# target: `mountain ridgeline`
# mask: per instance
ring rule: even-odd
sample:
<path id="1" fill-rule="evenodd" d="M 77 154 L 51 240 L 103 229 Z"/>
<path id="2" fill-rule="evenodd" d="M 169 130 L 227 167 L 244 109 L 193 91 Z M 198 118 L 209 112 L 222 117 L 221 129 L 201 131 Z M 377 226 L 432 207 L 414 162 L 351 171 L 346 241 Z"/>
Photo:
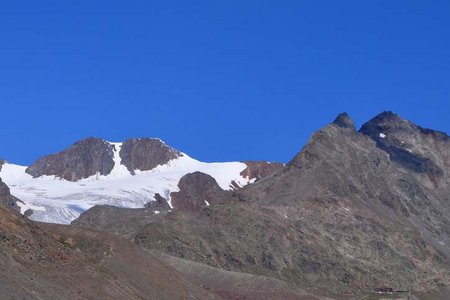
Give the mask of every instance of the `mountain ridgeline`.
<path id="1" fill-rule="evenodd" d="M 143 171 L 150 170 L 180 156 L 180 152 L 168 146 L 159 139 L 143 138 L 129 139 L 122 143 L 120 149 L 116 149 L 116 145 L 99 138 L 95 138 L 91 137 L 80 141 L 62 151 L 39 159 L 29 167 L 27 168 L 26 172 L 34 177 L 39 177 L 45 175 L 49 176 L 53 175 L 71 181 L 77 181 L 97 174 L 106 175 L 110 174 L 115 165 L 114 156 L 114 152 L 118 151 L 122 163 L 132 175 L 137 170 Z"/>
<path id="2" fill-rule="evenodd" d="M 157 250 L 167 254 L 228 270 L 269 276 L 309 288 L 314 288 L 334 294 L 344 293 L 368 293 L 378 286 L 388 286 L 398 290 L 425 290 L 450 284 L 450 159 L 450 139 L 446 134 L 420 127 L 390 112 L 384 112 L 365 124 L 358 132 L 348 114 L 340 114 L 334 122 L 313 134 L 307 145 L 284 168 L 242 189 L 226 194 L 214 188 L 203 189 L 199 180 L 190 180 L 191 186 L 188 190 L 184 180 L 176 197 L 183 195 L 187 203 L 192 203 L 197 190 L 197 204 L 206 199 L 218 199 L 216 203 L 209 206 L 204 205 L 189 213 L 178 211 L 162 215 L 158 219 L 135 226 L 129 224 L 130 217 L 118 210 L 111 212 L 116 224 L 98 224 L 89 210 L 73 223 L 108 231 L 119 230 L 134 238 L 134 242 L 143 248 Z"/>
<path id="3" fill-rule="evenodd" d="M 68 268 L 83 277 L 88 272 L 101 287 L 106 300 L 110 295 L 109 290 L 118 292 L 125 299 L 149 299 L 156 297 L 173 299 L 361 299 L 380 289 L 406 292 L 408 299 L 448 299 L 449 295 L 426 298 L 414 293 L 450 286 L 450 137 L 445 133 L 423 128 L 391 112 L 384 112 L 365 123 L 358 131 L 348 113 L 341 114 L 330 124 L 314 133 L 302 150 L 286 164 L 247 161 L 244 165 L 219 165 L 218 170 L 229 174 L 231 169 L 243 178 L 251 179 L 248 185 L 223 179 L 222 173 L 206 174 L 200 169 L 186 168 L 177 179 L 177 185 L 159 192 L 151 191 L 152 197 L 144 207 L 131 209 L 108 205 L 95 206 L 82 213 L 71 225 L 40 224 L 40 229 L 30 221 L 18 219 L 19 214 L 11 211 L 14 226 L 0 222 L 0 231 L 11 240 L 10 229 L 23 227 L 35 234 L 20 241 L 38 247 L 33 241 L 36 234 L 46 235 L 38 244 L 50 259 L 68 258 Z M 53 175 L 73 184 L 97 174 L 107 176 L 114 173 L 119 162 L 130 175 L 121 191 L 133 195 L 134 180 L 147 180 L 139 174 L 176 161 L 185 155 L 157 139 L 131 139 L 120 144 L 110 143 L 101 139 L 90 138 L 81 141 L 61 152 L 39 159 L 25 171 L 36 179 L 44 175 Z M 79 286 L 68 284 L 63 276 L 54 285 L 69 285 L 65 299 L 92 299 L 91 283 L 80 280 Z M 17 286 L 10 280 L 6 286 L 8 292 L 17 290 L 19 294 L 40 299 L 45 280 L 40 280 L 35 288 L 25 289 Z M 29 256 L 14 255 L 12 243 L 3 240 L 1 244 L 10 257 L 17 257 L 23 270 L 38 270 L 39 261 L 22 262 Z M 14 208 L 15 199 L 4 189 L 0 202 Z M 28 280 L 18 273 L 14 273 L 18 282 Z M 74 267 L 74 261 L 82 261 L 83 268 Z M 166 174 L 157 179 L 165 182 Z M 5 214 L 11 209 L 2 209 L 0 213 Z M 139 274 L 145 274 L 146 283 Z M 90 194 L 74 194 L 78 197 Z"/>

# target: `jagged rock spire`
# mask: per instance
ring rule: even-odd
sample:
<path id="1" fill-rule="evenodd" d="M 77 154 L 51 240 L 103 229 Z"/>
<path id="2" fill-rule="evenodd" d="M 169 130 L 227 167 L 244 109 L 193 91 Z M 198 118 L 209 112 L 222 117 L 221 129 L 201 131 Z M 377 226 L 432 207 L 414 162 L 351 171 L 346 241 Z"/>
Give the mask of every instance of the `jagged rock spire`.
<path id="1" fill-rule="evenodd" d="M 354 123 L 350 116 L 345 112 L 341 113 L 336 117 L 336 118 L 333 123 L 341 127 L 345 128 L 349 128 L 355 130 L 356 130 L 355 124 Z"/>

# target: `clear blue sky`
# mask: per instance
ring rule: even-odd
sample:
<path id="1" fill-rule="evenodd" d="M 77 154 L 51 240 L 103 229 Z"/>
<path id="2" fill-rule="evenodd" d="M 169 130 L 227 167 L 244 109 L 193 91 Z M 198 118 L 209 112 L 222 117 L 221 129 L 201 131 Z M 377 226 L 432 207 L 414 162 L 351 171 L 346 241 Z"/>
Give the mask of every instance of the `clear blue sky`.
<path id="1" fill-rule="evenodd" d="M 40 156 L 60 150 L 84 137 L 98 136 L 115 142 L 131 137 L 159 137 L 179 149 L 203 161 L 220 161 L 257 159 L 287 161 L 306 143 L 312 132 L 332 121 L 338 112 L 347 111 L 354 118 L 358 126 L 383 110 L 391 110 L 423 126 L 450 132 L 450 1 L 289 1 L 217 0 L 195 1 L 68 1 L 34 1 L 3 1 L 0 5 L 0 156 L 14 163 L 29 164 Z"/>

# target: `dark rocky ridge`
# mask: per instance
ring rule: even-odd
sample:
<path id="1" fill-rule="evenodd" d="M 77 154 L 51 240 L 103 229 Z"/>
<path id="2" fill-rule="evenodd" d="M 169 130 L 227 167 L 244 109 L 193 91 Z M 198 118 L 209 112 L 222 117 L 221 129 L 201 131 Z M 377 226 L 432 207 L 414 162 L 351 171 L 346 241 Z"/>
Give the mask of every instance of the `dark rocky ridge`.
<path id="1" fill-rule="evenodd" d="M 0 172 L 2 168 L 2 166 L 7 162 L 5 160 L 1 159 L 0 160 Z"/>
<path id="2" fill-rule="evenodd" d="M 16 211 L 20 211 L 20 209 L 18 205 L 17 206 L 17 201 L 21 201 L 20 200 L 10 194 L 10 190 L 8 186 L 3 182 L 1 178 L 0 179 L 0 205 L 2 205 L 12 209 Z"/>
<path id="3" fill-rule="evenodd" d="M 379 148 L 389 153 L 391 160 L 412 171 L 426 175 L 437 186 L 445 174 L 449 178 L 450 168 L 450 138 L 447 134 L 429 129 L 425 129 L 410 122 L 391 112 L 383 112 L 362 126 L 360 132 L 368 136 L 374 140 Z"/>
<path id="4" fill-rule="evenodd" d="M 39 159 L 25 170 L 26 172 L 34 177 L 39 177 L 45 175 L 51 176 L 52 175 L 71 181 L 77 181 L 91 176 L 96 174 L 103 175 L 108 175 L 114 167 L 113 152 L 114 146 L 102 139 L 96 138 L 88 138 L 79 141 L 66 149 L 58 153 L 49 155 Z"/>
<path id="5" fill-rule="evenodd" d="M 209 175 L 199 172 L 193 172 L 195 173 L 190 173 L 183 176 L 178 183 L 179 191 L 171 193 L 171 202 L 173 207 L 179 210 L 185 210 L 194 211 L 199 209 L 200 207 L 224 201 L 229 197 L 229 192 L 222 190 L 214 178 Z"/>
<path id="6" fill-rule="evenodd" d="M 173 159 L 180 157 L 182 153 L 170 147 L 158 139 L 144 138 L 134 138 L 126 140 L 123 144 L 120 151 L 121 163 L 127 167 L 131 174 L 134 174 L 136 170 L 145 171 L 153 169 L 159 165 L 163 165 Z"/>
<path id="7" fill-rule="evenodd" d="M 36 178 L 45 175 L 49 176 L 54 175 L 60 178 L 70 181 L 77 181 L 95 175 L 109 175 L 114 167 L 114 152 L 119 150 L 115 148 L 116 146 L 102 139 L 96 138 L 88 138 L 79 141 L 64 150 L 60 152 L 43 157 L 39 159 L 26 169 L 26 172 Z M 170 147 L 159 139 L 151 138 L 132 138 L 123 142 L 119 152 L 120 163 L 125 166 L 133 176 L 137 170 L 142 171 L 151 170 L 160 165 L 165 165 L 170 161 L 183 155 L 181 152 Z M 250 179 L 259 179 L 269 175 L 283 168 L 284 164 L 266 162 L 246 161 L 247 168 L 240 174 Z M 235 189 L 242 188 L 234 182 L 232 184 Z M 0 159 L 0 170 L 4 161 Z"/>

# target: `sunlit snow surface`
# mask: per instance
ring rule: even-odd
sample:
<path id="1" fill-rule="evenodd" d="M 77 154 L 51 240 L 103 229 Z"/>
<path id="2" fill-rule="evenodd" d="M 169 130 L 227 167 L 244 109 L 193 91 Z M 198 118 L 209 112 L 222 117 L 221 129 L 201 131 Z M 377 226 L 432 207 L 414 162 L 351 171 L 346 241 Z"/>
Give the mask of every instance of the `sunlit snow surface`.
<path id="1" fill-rule="evenodd" d="M 239 174 L 247 167 L 244 163 L 236 162 L 214 163 L 204 163 L 196 160 L 185 154 L 178 158 L 170 161 L 165 165 L 159 166 L 149 171 L 136 171 L 136 175 L 131 175 L 125 166 L 121 165 L 119 154 L 121 143 L 114 143 L 116 149 L 114 159 L 115 165 L 110 175 L 105 176 L 97 175 L 75 182 L 66 181 L 53 176 L 44 176 L 37 178 L 33 178 L 25 172 L 26 167 L 10 164 L 4 164 L 0 173 L 0 177 L 10 188 L 12 194 L 22 200 L 25 204 L 19 203 L 22 214 L 28 209 L 33 209 L 32 219 L 44 222 L 66 224 L 77 218 L 82 212 L 95 205 L 106 204 L 122 207 L 135 208 L 141 208 L 148 202 L 154 200 L 154 196 L 157 192 L 170 201 L 169 192 L 178 191 L 178 182 L 183 175 L 197 171 L 212 175 L 223 189 L 230 189 L 230 184 L 234 179 L 241 187 L 251 182 L 248 178 L 244 178 Z"/>

